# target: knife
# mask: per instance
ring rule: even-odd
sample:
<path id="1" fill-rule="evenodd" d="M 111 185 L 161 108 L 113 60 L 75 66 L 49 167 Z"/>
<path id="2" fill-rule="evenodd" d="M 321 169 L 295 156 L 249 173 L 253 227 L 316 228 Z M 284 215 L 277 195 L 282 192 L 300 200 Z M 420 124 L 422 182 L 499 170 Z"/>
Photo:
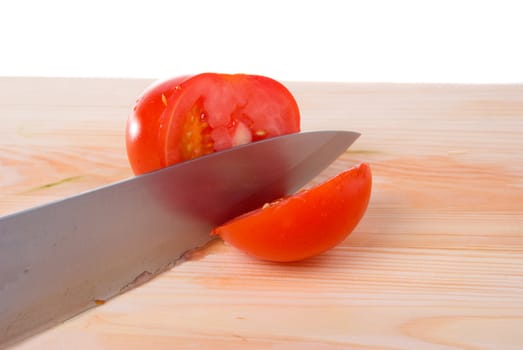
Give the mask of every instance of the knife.
<path id="1" fill-rule="evenodd" d="M 170 268 L 189 251 L 203 246 L 211 240 L 210 229 L 238 215 L 299 189 L 330 164 L 359 137 L 358 133 L 346 131 L 314 131 L 281 136 L 236 147 L 181 163 L 45 205 L 9 215 L 0 218 L 0 346 L 7 345 L 54 325 L 147 281 L 157 274 Z"/>

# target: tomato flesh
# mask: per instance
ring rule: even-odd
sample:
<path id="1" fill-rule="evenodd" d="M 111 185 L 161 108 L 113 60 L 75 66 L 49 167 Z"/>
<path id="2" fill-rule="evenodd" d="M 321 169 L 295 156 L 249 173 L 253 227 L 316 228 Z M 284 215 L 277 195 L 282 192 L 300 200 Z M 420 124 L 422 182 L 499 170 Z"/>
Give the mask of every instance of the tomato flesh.
<path id="1" fill-rule="evenodd" d="M 127 145 L 128 157 L 135 174 L 139 174 L 235 146 L 267 138 L 300 131 L 300 116 L 298 106 L 290 91 L 280 83 L 270 78 L 255 75 L 204 73 L 193 76 L 186 76 L 168 80 L 148 89 L 138 100 L 127 126 Z"/>
<path id="2" fill-rule="evenodd" d="M 211 234 L 218 235 L 227 242 L 251 255 L 264 260 L 285 262 L 302 260 L 322 253 L 340 243 L 352 232 L 363 216 L 367 208 L 370 198 L 372 183 L 371 171 L 368 164 L 362 163 L 313 188 L 301 191 L 294 195 L 280 199 L 261 208 L 238 217 L 213 230 Z"/>
<path id="3" fill-rule="evenodd" d="M 300 119 L 298 106 L 294 98 L 284 86 L 272 79 L 259 76 L 240 74 L 233 75 L 204 73 L 187 80 L 179 86 L 179 93 L 175 98 L 168 101 L 163 138 L 166 140 L 164 153 L 166 164 L 172 164 L 205 154 L 270 137 L 296 132 L 300 130 Z"/>
<path id="4" fill-rule="evenodd" d="M 187 160 L 211 153 L 214 151 L 214 143 L 211 136 L 212 130 L 209 125 L 207 115 L 203 112 L 203 107 L 200 102 L 196 102 L 188 113 L 184 118 L 183 128 L 181 134 L 180 152 L 182 160 Z M 170 150 L 166 149 L 166 153 Z"/>

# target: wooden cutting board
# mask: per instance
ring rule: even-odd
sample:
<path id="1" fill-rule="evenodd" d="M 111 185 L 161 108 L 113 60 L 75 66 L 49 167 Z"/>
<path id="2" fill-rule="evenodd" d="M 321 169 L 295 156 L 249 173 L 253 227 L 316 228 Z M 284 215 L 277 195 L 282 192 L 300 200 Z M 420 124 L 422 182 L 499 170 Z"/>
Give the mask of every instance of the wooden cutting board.
<path id="1" fill-rule="evenodd" d="M 373 193 L 368 212 L 353 234 L 343 244 L 323 255 L 300 263 L 276 264 L 257 261 L 218 241 L 187 261 L 146 284 L 16 346 L 20 349 L 186 349 L 523 349 L 523 85 L 471 85 L 288 83 L 302 110 L 304 130 L 331 129 L 357 130 L 364 134 L 350 150 L 312 182 L 317 183 L 361 161 L 370 162 L 374 175 Z M 0 216 L 131 176 L 124 147 L 124 123 L 136 97 L 150 80 L 102 79 L 0 78 Z"/>

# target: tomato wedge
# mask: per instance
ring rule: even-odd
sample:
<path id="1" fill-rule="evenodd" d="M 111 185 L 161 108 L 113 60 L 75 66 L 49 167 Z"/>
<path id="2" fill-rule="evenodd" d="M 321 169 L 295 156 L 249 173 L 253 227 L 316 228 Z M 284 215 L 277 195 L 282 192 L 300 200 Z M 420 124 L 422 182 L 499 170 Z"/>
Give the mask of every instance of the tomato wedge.
<path id="1" fill-rule="evenodd" d="M 280 199 L 236 218 L 213 230 L 212 234 L 220 236 L 223 240 L 253 256 L 265 260 L 283 262 L 300 260 L 320 254 L 342 242 L 354 229 L 366 211 L 370 198 L 372 183 L 371 171 L 368 164 L 363 163 L 358 166 L 350 169 L 315 187 L 301 191 L 294 195 Z"/>
<path id="2" fill-rule="evenodd" d="M 146 90 L 139 98 L 131 115 L 128 120 L 126 132 L 126 144 L 129 161 L 135 174 L 140 174 L 217 151 L 238 145 L 271 137 L 300 131 L 300 115 L 297 103 L 290 91 L 282 84 L 270 78 L 256 75 L 204 73 L 199 75 L 178 77 L 157 83 Z"/>

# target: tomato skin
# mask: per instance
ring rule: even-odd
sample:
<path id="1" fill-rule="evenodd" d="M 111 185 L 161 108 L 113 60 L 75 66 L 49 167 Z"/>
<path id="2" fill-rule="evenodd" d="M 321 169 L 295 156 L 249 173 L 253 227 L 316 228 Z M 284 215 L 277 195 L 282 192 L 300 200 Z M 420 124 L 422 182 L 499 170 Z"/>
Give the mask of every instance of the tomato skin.
<path id="1" fill-rule="evenodd" d="M 372 180 L 371 170 L 368 164 L 363 163 L 358 166 L 350 169 L 315 187 L 301 191 L 294 195 L 281 199 L 261 208 L 238 217 L 213 230 L 212 235 L 219 235 L 222 239 L 250 255 L 265 260 L 283 262 L 302 260 L 322 253 L 342 242 L 353 230 L 362 218 L 367 208 L 371 194 Z"/>
<path id="2" fill-rule="evenodd" d="M 267 138 L 300 131 L 300 115 L 297 103 L 289 90 L 280 83 L 270 78 L 255 75 L 204 73 L 198 75 L 175 78 L 160 83 L 146 90 L 137 101 L 135 108 L 127 123 L 126 142 L 129 161 L 135 174 L 144 173 L 210 153 L 242 144 Z"/>
<path id="3" fill-rule="evenodd" d="M 176 92 L 179 85 L 190 76 L 180 76 L 175 78 L 156 82 L 147 88 L 138 98 L 132 112 L 127 121 L 126 130 L 126 146 L 128 158 L 133 171 L 136 175 L 160 168 L 165 166 L 164 157 L 164 141 L 158 137 L 161 126 L 161 122 L 166 108 L 167 102 Z"/>

